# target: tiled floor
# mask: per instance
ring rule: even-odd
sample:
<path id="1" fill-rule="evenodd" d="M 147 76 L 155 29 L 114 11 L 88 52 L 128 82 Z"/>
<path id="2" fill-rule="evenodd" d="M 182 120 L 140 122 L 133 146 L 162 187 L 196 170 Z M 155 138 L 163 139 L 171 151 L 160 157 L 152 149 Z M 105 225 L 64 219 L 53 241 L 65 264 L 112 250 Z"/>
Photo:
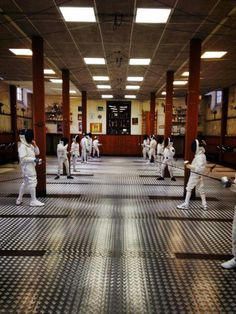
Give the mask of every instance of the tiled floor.
<path id="1" fill-rule="evenodd" d="M 0 313 L 63 313 L 182 313 L 236 313 L 236 296 L 235 292 L 236 272 L 224 270 L 220 267 L 221 261 L 230 257 L 231 251 L 230 236 L 235 200 L 235 194 L 228 189 L 223 189 L 218 181 L 205 178 L 209 210 L 204 212 L 200 207 L 199 199 L 192 201 L 190 211 L 180 211 L 175 208 L 182 201 L 183 189 L 183 171 L 176 169 L 177 182 L 173 182 L 168 178 L 163 181 L 156 181 L 156 166 L 150 165 L 138 158 L 104 158 L 92 160 L 87 164 L 78 164 L 79 171 L 75 175 L 74 180 L 68 180 L 63 176 L 57 181 L 53 179 L 57 168 L 56 159 L 49 158 L 47 168 L 47 197 L 39 199 L 47 204 L 42 208 L 29 208 L 29 197 L 25 198 L 22 206 L 16 206 L 15 201 L 21 179 L 18 165 L 8 165 L 0 167 Z M 218 166 L 211 175 L 219 177 L 225 173 L 234 175 L 233 169 L 224 169 Z M 177 161 L 176 166 L 181 169 L 183 162 Z"/>

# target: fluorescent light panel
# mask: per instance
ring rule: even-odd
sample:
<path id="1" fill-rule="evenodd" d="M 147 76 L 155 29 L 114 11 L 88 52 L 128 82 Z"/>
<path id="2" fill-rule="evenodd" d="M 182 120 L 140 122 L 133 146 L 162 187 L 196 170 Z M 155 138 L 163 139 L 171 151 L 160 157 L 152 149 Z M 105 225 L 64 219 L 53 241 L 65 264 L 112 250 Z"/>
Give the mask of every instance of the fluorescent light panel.
<path id="1" fill-rule="evenodd" d="M 221 58 L 228 52 L 226 51 L 206 51 L 201 57 L 202 59 L 215 58 Z"/>
<path id="2" fill-rule="evenodd" d="M 172 9 L 161 9 L 153 8 L 155 9 L 145 8 L 137 8 L 136 18 L 135 22 L 138 23 L 166 23 L 169 17 L 171 10 Z"/>
<path id="3" fill-rule="evenodd" d="M 59 7 L 65 21 L 68 22 L 96 22 L 95 14 L 94 12 L 94 8 L 92 7 Z"/>
<path id="4" fill-rule="evenodd" d="M 187 70 L 185 73 L 184 71 L 181 75 L 181 76 L 188 77 L 189 76 L 189 72 Z"/>
<path id="5" fill-rule="evenodd" d="M 151 61 L 151 59 L 147 58 L 141 58 L 143 59 L 137 58 L 132 58 L 129 60 L 129 64 L 132 65 L 149 65 Z"/>
<path id="6" fill-rule="evenodd" d="M 44 74 L 50 75 L 51 74 L 55 74 L 55 71 L 51 69 L 44 69 Z"/>
<path id="7" fill-rule="evenodd" d="M 189 82 L 185 81 L 177 81 L 177 80 L 173 82 L 173 85 L 185 85 Z"/>
<path id="8" fill-rule="evenodd" d="M 162 95 L 166 95 L 166 91 L 164 91 L 160 94 Z"/>
<path id="9" fill-rule="evenodd" d="M 84 58 L 85 63 L 88 64 L 105 64 L 105 59 L 103 58 Z"/>
<path id="10" fill-rule="evenodd" d="M 109 77 L 107 76 L 93 76 L 93 80 L 98 81 L 109 81 Z"/>
<path id="11" fill-rule="evenodd" d="M 124 97 L 128 99 L 136 99 L 136 95 L 125 95 Z"/>
<path id="12" fill-rule="evenodd" d="M 32 50 L 28 49 L 20 49 L 16 48 L 12 48 L 10 49 L 9 49 L 13 54 L 23 56 L 32 56 Z"/>
<path id="13" fill-rule="evenodd" d="M 141 81 L 139 82 L 143 81 L 143 77 L 133 77 L 129 76 L 131 77 L 127 77 L 127 81 Z"/>
<path id="14" fill-rule="evenodd" d="M 126 85 L 126 89 L 132 90 L 136 90 L 140 89 L 140 86 L 134 85 Z"/>
<path id="15" fill-rule="evenodd" d="M 62 79 L 51 79 L 49 80 L 53 83 L 62 83 Z"/>
<path id="16" fill-rule="evenodd" d="M 100 89 L 111 89 L 111 86 L 109 85 L 97 85 L 97 88 Z"/>
<path id="17" fill-rule="evenodd" d="M 103 100 L 104 99 L 113 98 L 113 95 L 102 95 Z"/>

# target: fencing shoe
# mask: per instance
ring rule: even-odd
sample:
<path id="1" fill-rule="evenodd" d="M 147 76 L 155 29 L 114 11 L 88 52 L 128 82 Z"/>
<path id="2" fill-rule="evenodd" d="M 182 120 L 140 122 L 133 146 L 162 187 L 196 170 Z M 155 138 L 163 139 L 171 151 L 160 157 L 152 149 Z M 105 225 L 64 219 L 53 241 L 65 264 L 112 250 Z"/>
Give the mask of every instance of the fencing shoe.
<path id="1" fill-rule="evenodd" d="M 183 204 L 177 205 L 178 210 L 179 209 L 185 210 L 189 209 L 189 205 L 185 203 L 181 203 Z"/>
<path id="2" fill-rule="evenodd" d="M 44 203 L 40 202 L 40 201 L 36 199 L 30 202 L 30 206 L 35 207 L 39 207 L 44 206 Z"/>
<path id="3" fill-rule="evenodd" d="M 176 181 L 176 178 L 175 177 L 171 177 L 171 181 Z"/>
<path id="4" fill-rule="evenodd" d="M 74 179 L 74 177 L 70 175 L 66 177 L 68 178 L 66 179 Z"/>
<path id="5" fill-rule="evenodd" d="M 234 256 L 232 259 L 225 262 L 221 264 L 222 267 L 226 269 L 231 269 L 236 268 L 236 261 Z"/>
<path id="6" fill-rule="evenodd" d="M 60 176 L 58 174 L 54 179 L 56 180 L 60 178 Z"/>
<path id="7" fill-rule="evenodd" d="M 157 180 L 163 180 L 165 179 L 161 176 L 157 177 Z"/>
<path id="8" fill-rule="evenodd" d="M 208 208 L 207 204 L 203 204 L 205 205 L 201 205 L 201 208 L 205 210 L 208 210 Z"/>
<path id="9" fill-rule="evenodd" d="M 17 197 L 16 204 L 17 205 L 21 205 L 22 204 L 22 200 L 18 198 Z"/>

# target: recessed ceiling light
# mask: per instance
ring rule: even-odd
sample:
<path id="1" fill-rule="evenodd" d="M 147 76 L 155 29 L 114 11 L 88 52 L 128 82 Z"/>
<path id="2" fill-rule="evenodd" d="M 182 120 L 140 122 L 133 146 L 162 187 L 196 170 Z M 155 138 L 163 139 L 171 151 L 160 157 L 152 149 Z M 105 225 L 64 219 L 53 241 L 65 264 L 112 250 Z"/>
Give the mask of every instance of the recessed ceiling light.
<path id="1" fill-rule="evenodd" d="M 72 94 L 76 94 L 76 91 L 74 90 L 70 90 L 69 93 Z"/>
<path id="2" fill-rule="evenodd" d="M 102 98 L 105 98 L 103 99 L 108 98 L 113 98 L 113 95 L 102 95 Z"/>
<path id="3" fill-rule="evenodd" d="M 109 79 L 109 77 L 107 76 L 93 76 L 93 80 L 98 81 L 108 81 Z"/>
<path id="4" fill-rule="evenodd" d="M 206 51 L 201 57 L 202 59 L 213 58 L 220 58 L 224 56 L 227 52 L 228 51 Z"/>
<path id="5" fill-rule="evenodd" d="M 185 85 L 189 82 L 187 81 L 177 81 L 177 80 L 173 82 L 173 85 Z"/>
<path id="6" fill-rule="evenodd" d="M 55 71 L 51 69 L 44 69 L 44 74 L 55 74 Z"/>
<path id="7" fill-rule="evenodd" d="M 140 89 L 140 86 L 136 85 L 126 85 L 126 89 L 132 90 L 136 90 Z"/>
<path id="8" fill-rule="evenodd" d="M 160 94 L 162 95 L 166 95 L 166 91 L 164 91 Z"/>
<path id="9" fill-rule="evenodd" d="M 149 65 L 151 61 L 151 59 L 145 58 L 142 59 L 138 58 L 132 58 L 129 60 L 129 64 L 132 65 Z"/>
<path id="10" fill-rule="evenodd" d="M 92 7 L 59 7 L 65 21 L 68 22 L 96 22 L 95 14 L 94 12 L 94 8 Z"/>
<path id="11" fill-rule="evenodd" d="M 127 81 L 143 81 L 143 77 L 133 77 L 129 76 L 131 77 L 127 77 Z"/>
<path id="12" fill-rule="evenodd" d="M 49 80 L 53 83 L 62 83 L 62 79 L 51 79 Z"/>
<path id="13" fill-rule="evenodd" d="M 105 64 L 105 59 L 103 58 L 84 58 L 85 63 L 88 64 Z"/>
<path id="14" fill-rule="evenodd" d="M 141 8 L 137 8 L 136 18 L 135 22 L 138 23 L 166 23 L 169 17 L 171 10 L 172 9 L 159 9 Z"/>
<path id="15" fill-rule="evenodd" d="M 111 86 L 109 85 L 97 85 L 97 88 L 100 89 L 111 89 Z"/>
<path id="16" fill-rule="evenodd" d="M 184 71 L 181 75 L 181 76 L 188 77 L 189 76 L 189 72 L 187 70 L 185 73 Z"/>
<path id="17" fill-rule="evenodd" d="M 136 95 L 126 95 L 123 97 L 130 99 L 136 99 Z"/>
<path id="18" fill-rule="evenodd" d="M 19 49 L 17 49 L 13 48 L 9 49 L 13 54 L 23 56 L 32 56 L 32 50 L 28 49 Z"/>

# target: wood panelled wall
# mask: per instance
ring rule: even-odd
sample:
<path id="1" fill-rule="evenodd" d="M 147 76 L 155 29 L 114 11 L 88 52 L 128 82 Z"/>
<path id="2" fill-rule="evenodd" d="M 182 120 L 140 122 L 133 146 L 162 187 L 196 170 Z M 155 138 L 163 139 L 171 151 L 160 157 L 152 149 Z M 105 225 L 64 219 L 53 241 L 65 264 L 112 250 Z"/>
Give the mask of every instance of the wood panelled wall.
<path id="1" fill-rule="evenodd" d="M 219 160 L 220 155 L 220 151 L 217 149 L 217 145 L 220 145 L 220 137 L 218 136 L 207 136 L 206 139 L 207 146 L 206 147 L 206 152 L 208 159 L 213 161 L 218 162 Z M 236 153 L 234 152 L 226 152 L 222 154 L 222 158 L 221 163 L 223 163 L 236 167 Z M 225 137 L 225 146 L 231 146 L 236 147 L 236 137 Z"/>
<path id="2" fill-rule="evenodd" d="M 102 146 L 100 146 L 101 155 L 108 156 L 142 156 L 142 149 L 141 145 L 142 141 L 142 135 L 97 135 Z M 59 140 L 62 135 L 58 134 L 47 134 L 47 155 L 56 155 L 56 145 L 58 144 Z M 82 136 L 80 133 L 79 137 L 81 141 Z M 72 133 L 71 138 L 75 137 Z"/>

